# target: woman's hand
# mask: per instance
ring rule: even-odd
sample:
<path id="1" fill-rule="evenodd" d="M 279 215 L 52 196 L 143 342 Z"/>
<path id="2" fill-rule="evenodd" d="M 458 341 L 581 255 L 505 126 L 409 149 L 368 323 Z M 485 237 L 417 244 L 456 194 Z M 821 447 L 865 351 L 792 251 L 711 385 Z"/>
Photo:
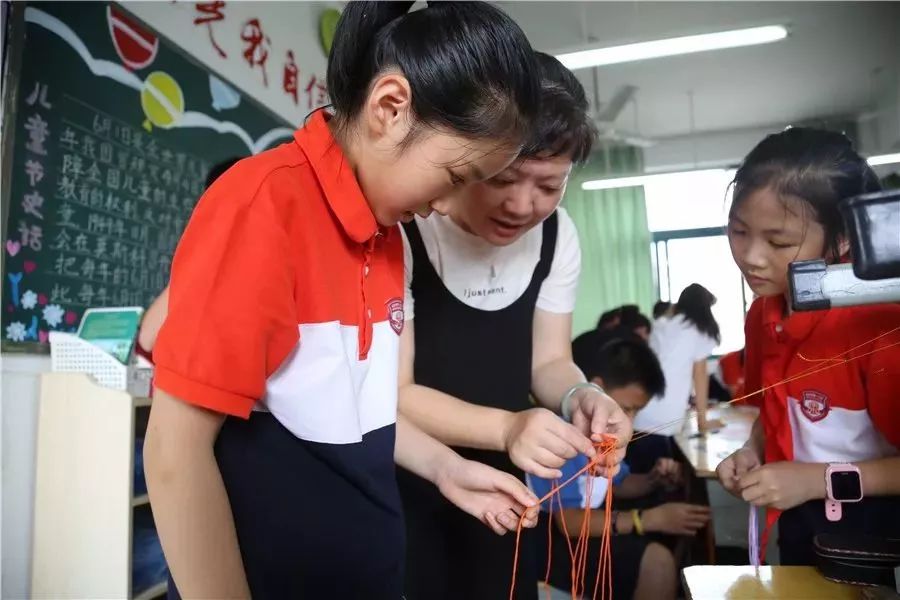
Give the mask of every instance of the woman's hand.
<path id="1" fill-rule="evenodd" d="M 522 515 L 524 514 L 523 527 L 534 527 L 537 523 L 539 507 L 535 496 L 521 481 L 509 474 L 480 463 L 464 459 L 455 454 L 442 467 L 435 482 L 443 495 L 457 507 L 480 520 L 499 535 L 516 530 Z"/>
<path id="2" fill-rule="evenodd" d="M 612 398 L 595 388 L 586 387 L 575 390 L 569 398 L 569 412 L 572 417 L 572 424 L 585 435 L 595 442 L 602 442 L 605 436 L 611 436 L 616 439 L 617 449 L 609 454 L 598 466 L 598 475 L 611 478 L 618 473 L 620 464 L 625 455 L 625 449 L 633 433 L 632 422 Z"/>
<path id="3" fill-rule="evenodd" d="M 545 408 L 535 408 L 509 414 L 504 434 L 505 448 L 514 464 L 528 473 L 546 479 L 559 479 L 562 475 L 560 469 L 567 461 L 581 453 L 592 459 L 596 454 L 591 440 L 573 426 Z"/>

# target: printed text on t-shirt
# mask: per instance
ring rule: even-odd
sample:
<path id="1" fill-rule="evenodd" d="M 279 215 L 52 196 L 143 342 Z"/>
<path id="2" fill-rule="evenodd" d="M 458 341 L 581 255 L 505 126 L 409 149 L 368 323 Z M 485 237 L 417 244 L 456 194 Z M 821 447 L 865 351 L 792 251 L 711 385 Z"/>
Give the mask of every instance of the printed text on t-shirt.
<path id="1" fill-rule="evenodd" d="M 478 289 L 466 288 L 464 291 L 464 296 L 466 299 L 476 297 L 485 297 L 497 294 L 506 294 L 505 286 L 498 286 L 500 287 L 484 288 Z"/>

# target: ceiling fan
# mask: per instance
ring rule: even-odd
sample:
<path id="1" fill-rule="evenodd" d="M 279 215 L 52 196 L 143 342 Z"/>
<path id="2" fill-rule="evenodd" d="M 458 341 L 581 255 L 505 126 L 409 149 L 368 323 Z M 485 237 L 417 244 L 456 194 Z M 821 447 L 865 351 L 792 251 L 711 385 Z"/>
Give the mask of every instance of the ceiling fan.
<path id="1" fill-rule="evenodd" d="M 656 141 L 639 134 L 637 103 L 635 96 L 638 88 L 632 85 L 625 85 L 619 88 L 608 102 L 604 104 L 600 101 L 599 82 L 599 66 L 591 67 L 593 100 L 591 104 L 593 120 L 598 130 L 598 137 L 601 144 L 623 144 L 643 148 L 647 148 L 655 145 Z M 629 103 L 633 103 L 634 129 L 628 132 L 616 126 L 616 122 L 623 110 Z M 581 38 L 587 43 L 595 43 L 597 40 L 591 36 L 588 27 L 589 20 L 587 12 L 587 2 L 579 3 L 580 12 Z"/>
<path id="2" fill-rule="evenodd" d="M 593 120 L 598 129 L 599 137 L 601 141 L 625 144 L 645 148 L 656 145 L 656 140 L 645 137 L 637 133 L 637 109 L 635 96 L 638 88 L 632 85 L 621 86 L 607 103 L 601 103 L 599 99 L 599 89 L 597 67 L 593 70 Z M 618 127 L 616 123 L 623 110 L 630 103 L 634 103 L 634 130 L 625 130 Z"/>

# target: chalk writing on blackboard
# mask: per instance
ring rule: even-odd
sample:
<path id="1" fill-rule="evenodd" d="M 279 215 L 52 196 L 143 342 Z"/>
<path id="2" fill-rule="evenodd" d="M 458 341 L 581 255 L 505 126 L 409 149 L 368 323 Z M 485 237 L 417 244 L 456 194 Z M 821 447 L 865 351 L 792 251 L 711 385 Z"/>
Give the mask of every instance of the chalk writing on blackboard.
<path id="1" fill-rule="evenodd" d="M 17 320 L 7 324 L 6 338 L 11 341 L 40 341 L 42 329 L 74 328 L 75 312 L 63 309 L 109 305 L 146 305 L 168 281 L 171 257 L 185 224 L 185 213 L 190 211 L 203 189 L 205 174 L 211 166 L 206 159 L 165 147 L 142 131 L 70 95 L 62 94 L 52 100 L 47 85 L 35 80 L 34 90 L 24 101 L 31 112 L 24 122 L 22 139 L 26 188 L 21 198 L 21 216 L 14 234 L 7 240 L 6 251 L 11 257 L 28 248 L 50 262 L 42 266 L 48 290 L 19 289 L 22 276 L 38 267 L 34 261 L 24 261 L 23 272 L 10 273 L 12 310 L 42 308 L 36 325 Z M 59 112 L 58 131 L 51 131 L 50 124 L 55 109 Z M 50 220 L 53 233 L 48 240 L 44 236 L 44 224 Z M 47 173 L 56 173 L 54 182 Z M 50 144 L 56 134 L 56 144 Z"/>
<path id="2" fill-rule="evenodd" d="M 31 82 L 33 90 L 24 100 L 27 115 L 23 128 L 24 162 L 25 190 L 20 199 L 22 210 L 16 229 L 19 238 L 8 237 L 5 250 L 13 258 L 25 249 L 38 253 L 43 249 L 44 205 L 50 183 L 45 176 L 45 165 L 54 160 L 54 156 L 48 150 L 46 143 L 51 134 L 48 117 L 53 106 L 48 97 L 48 86 L 40 81 Z M 33 309 L 39 303 L 39 297 L 32 289 L 23 290 L 19 287 L 24 275 L 36 269 L 37 265 L 32 259 L 21 263 L 22 271 L 8 273 L 11 306 L 13 310 L 21 308 L 23 301 Z M 39 321 L 37 315 L 32 315 L 31 322 L 13 321 L 6 326 L 6 338 L 12 341 L 39 340 Z M 43 320 L 50 326 L 57 326 L 62 321 L 63 311 L 58 305 L 50 304 L 41 309 Z"/>
<path id="3" fill-rule="evenodd" d="M 293 129 L 220 80 L 213 86 L 214 75 L 137 22 L 122 9 L 103 3 L 48 2 L 25 7 L 25 33 L 15 115 L 9 129 L 14 132 L 11 165 L 9 216 L 4 228 L 5 275 L 0 334 L 4 342 L 47 342 L 51 330 L 73 331 L 86 308 L 110 306 L 146 306 L 167 283 L 174 250 L 203 188 L 210 165 L 235 157 L 253 154 L 290 139 Z"/>

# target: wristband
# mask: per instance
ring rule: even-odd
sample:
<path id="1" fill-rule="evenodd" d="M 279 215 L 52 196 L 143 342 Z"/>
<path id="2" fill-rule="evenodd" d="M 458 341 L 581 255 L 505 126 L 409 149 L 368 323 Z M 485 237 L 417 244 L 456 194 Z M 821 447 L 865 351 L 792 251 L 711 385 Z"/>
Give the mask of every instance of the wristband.
<path id="1" fill-rule="evenodd" d="M 571 398 L 578 389 L 593 389 L 605 395 L 605 391 L 599 385 L 588 382 L 580 382 L 569 388 L 569 389 L 563 397 L 560 406 L 560 413 L 564 420 L 570 423 L 572 418 L 570 404 Z"/>
<path id="2" fill-rule="evenodd" d="M 631 514 L 635 532 L 639 535 L 644 536 L 644 529 L 643 524 L 641 518 L 641 511 L 635 509 L 631 510 Z"/>

